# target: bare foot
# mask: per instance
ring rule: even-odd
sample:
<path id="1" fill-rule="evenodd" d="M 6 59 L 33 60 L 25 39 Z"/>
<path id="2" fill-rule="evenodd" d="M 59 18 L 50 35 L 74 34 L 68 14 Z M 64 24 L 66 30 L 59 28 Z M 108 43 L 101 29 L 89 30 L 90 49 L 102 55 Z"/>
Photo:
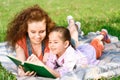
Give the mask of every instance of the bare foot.
<path id="1" fill-rule="evenodd" d="M 75 24 L 74 20 L 72 18 L 69 23 L 69 27 L 68 28 L 70 32 L 72 40 L 73 39 L 74 39 L 76 46 L 78 43 L 78 33 L 77 26 Z"/>

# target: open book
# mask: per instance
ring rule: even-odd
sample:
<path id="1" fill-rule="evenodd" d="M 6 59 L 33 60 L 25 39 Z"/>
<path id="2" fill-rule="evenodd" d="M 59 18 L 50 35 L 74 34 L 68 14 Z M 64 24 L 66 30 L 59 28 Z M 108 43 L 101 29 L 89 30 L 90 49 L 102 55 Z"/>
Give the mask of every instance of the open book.
<path id="1" fill-rule="evenodd" d="M 37 75 L 42 77 L 55 78 L 55 76 L 50 73 L 47 69 L 42 66 L 25 61 L 24 63 L 23 63 L 15 57 L 11 55 L 7 55 L 7 57 L 13 61 L 17 66 L 21 65 L 23 67 L 25 71 L 32 71 L 36 72 Z"/>

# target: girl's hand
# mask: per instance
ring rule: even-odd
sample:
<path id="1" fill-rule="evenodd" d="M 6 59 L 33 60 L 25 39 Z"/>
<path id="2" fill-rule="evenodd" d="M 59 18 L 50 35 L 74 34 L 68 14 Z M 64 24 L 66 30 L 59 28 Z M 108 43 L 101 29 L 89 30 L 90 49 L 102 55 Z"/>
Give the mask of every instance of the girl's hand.
<path id="1" fill-rule="evenodd" d="M 39 60 L 37 56 L 33 54 L 29 57 L 28 57 L 27 61 L 31 63 L 36 64 L 42 66 L 44 66 L 43 62 Z"/>
<path id="2" fill-rule="evenodd" d="M 43 57 L 43 62 L 46 63 L 49 56 L 49 53 L 45 53 Z"/>
<path id="3" fill-rule="evenodd" d="M 36 63 L 35 64 L 41 61 L 38 59 L 36 55 L 32 54 L 32 55 L 28 57 L 27 61 L 32 63 Z"/>

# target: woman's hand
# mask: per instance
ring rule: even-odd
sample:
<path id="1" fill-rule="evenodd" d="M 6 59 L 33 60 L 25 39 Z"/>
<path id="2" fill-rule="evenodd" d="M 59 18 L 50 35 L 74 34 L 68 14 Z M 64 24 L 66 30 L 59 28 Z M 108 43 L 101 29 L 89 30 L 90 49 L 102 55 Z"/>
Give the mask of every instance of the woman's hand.
<path id="1" fill-rule="evenodd" d="M 35 76 L 37 74 L 33 71 L 31 72 L 29 71 L 25 72 L 22 66 L 19 66 L 18 69 L 18 74 L 20 77 L 25 76 Z"/>
<path id="2" fill-rule="evenodd" d="M 25 73 L 22 66 L 19 66 L 18 69 L 18 75 L 21 76 L 25 76 Z"/>

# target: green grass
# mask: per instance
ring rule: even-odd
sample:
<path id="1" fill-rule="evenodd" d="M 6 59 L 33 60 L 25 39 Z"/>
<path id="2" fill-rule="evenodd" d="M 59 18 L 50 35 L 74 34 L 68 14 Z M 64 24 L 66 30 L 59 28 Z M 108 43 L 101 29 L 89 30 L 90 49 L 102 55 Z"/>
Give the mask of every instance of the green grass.
<path id="1" fill-rule="evenodd" d="M 15 74 L 14 76 L 12 73 L 7 71 L 6 69 L 2 67 L 1 62 L 0 65 L 0 80 L 16 80 Z"/>
<path id="2" fill-rule="evenodd" d="M 48 11 L 49 16 L 55 21 L 57 25 L 61 25 L 66 27 L 68 25 L 66 19 L 66 18 L 68 15 L 72 15 L 76 21 L 80 21 L 82 25 L 82 29 L 85 33 L 86 34 L 91 31 L 95 31 L 100 30 L 103 28 L 107 29 L 110 35 L 116 36 L 120 39 L 120 5 L 119 6 L 120 0 L 0 0 L 0 42 L 3 42 L 6 34 L 6 28 L 7 24 L 11 21 L 15 14 L 16 14 L 24 8 L 31 6 L 35 4 L 39 4 L 47 13 Z M 0 72 L 0 76 L 4 74 Z M 114 78 L 113 80 L 118 80 Z M 3 71 L 4 73 L 4 70 Z"/>
<path id="3" fill-rule="evenodd" d="M 120 31 L 120 27 L 119 29 L 120 23 L 120 4 L 119 6 L 120 0 L 93 0 L 95 1 L 87 0 L 55 0 L 28 0 L 0 0 L 0 42 L 3 42 L 4 40 L 5 35 L 6 31 L 6 27 L 9 21 L 13 18 L 15 14 L 22 10 L 22 9 L 35 4 L 39 4 L 50 16 L 55 22 L 59 25 L 67 26 L 68 25 L 66 19 L 66 18 L 68 15 L 72 15 L 75 19 L 76 20 L 81 22 L 82 24 L 82 29 L 85 33 L 86 34 L 91 31 L 96 31 L 101 29 L 102 28 L 106 28 L 109 32 L 110 34 L 114 36 L 118 36 L 120 40 L 120 33 L 117 31 Z"/>

